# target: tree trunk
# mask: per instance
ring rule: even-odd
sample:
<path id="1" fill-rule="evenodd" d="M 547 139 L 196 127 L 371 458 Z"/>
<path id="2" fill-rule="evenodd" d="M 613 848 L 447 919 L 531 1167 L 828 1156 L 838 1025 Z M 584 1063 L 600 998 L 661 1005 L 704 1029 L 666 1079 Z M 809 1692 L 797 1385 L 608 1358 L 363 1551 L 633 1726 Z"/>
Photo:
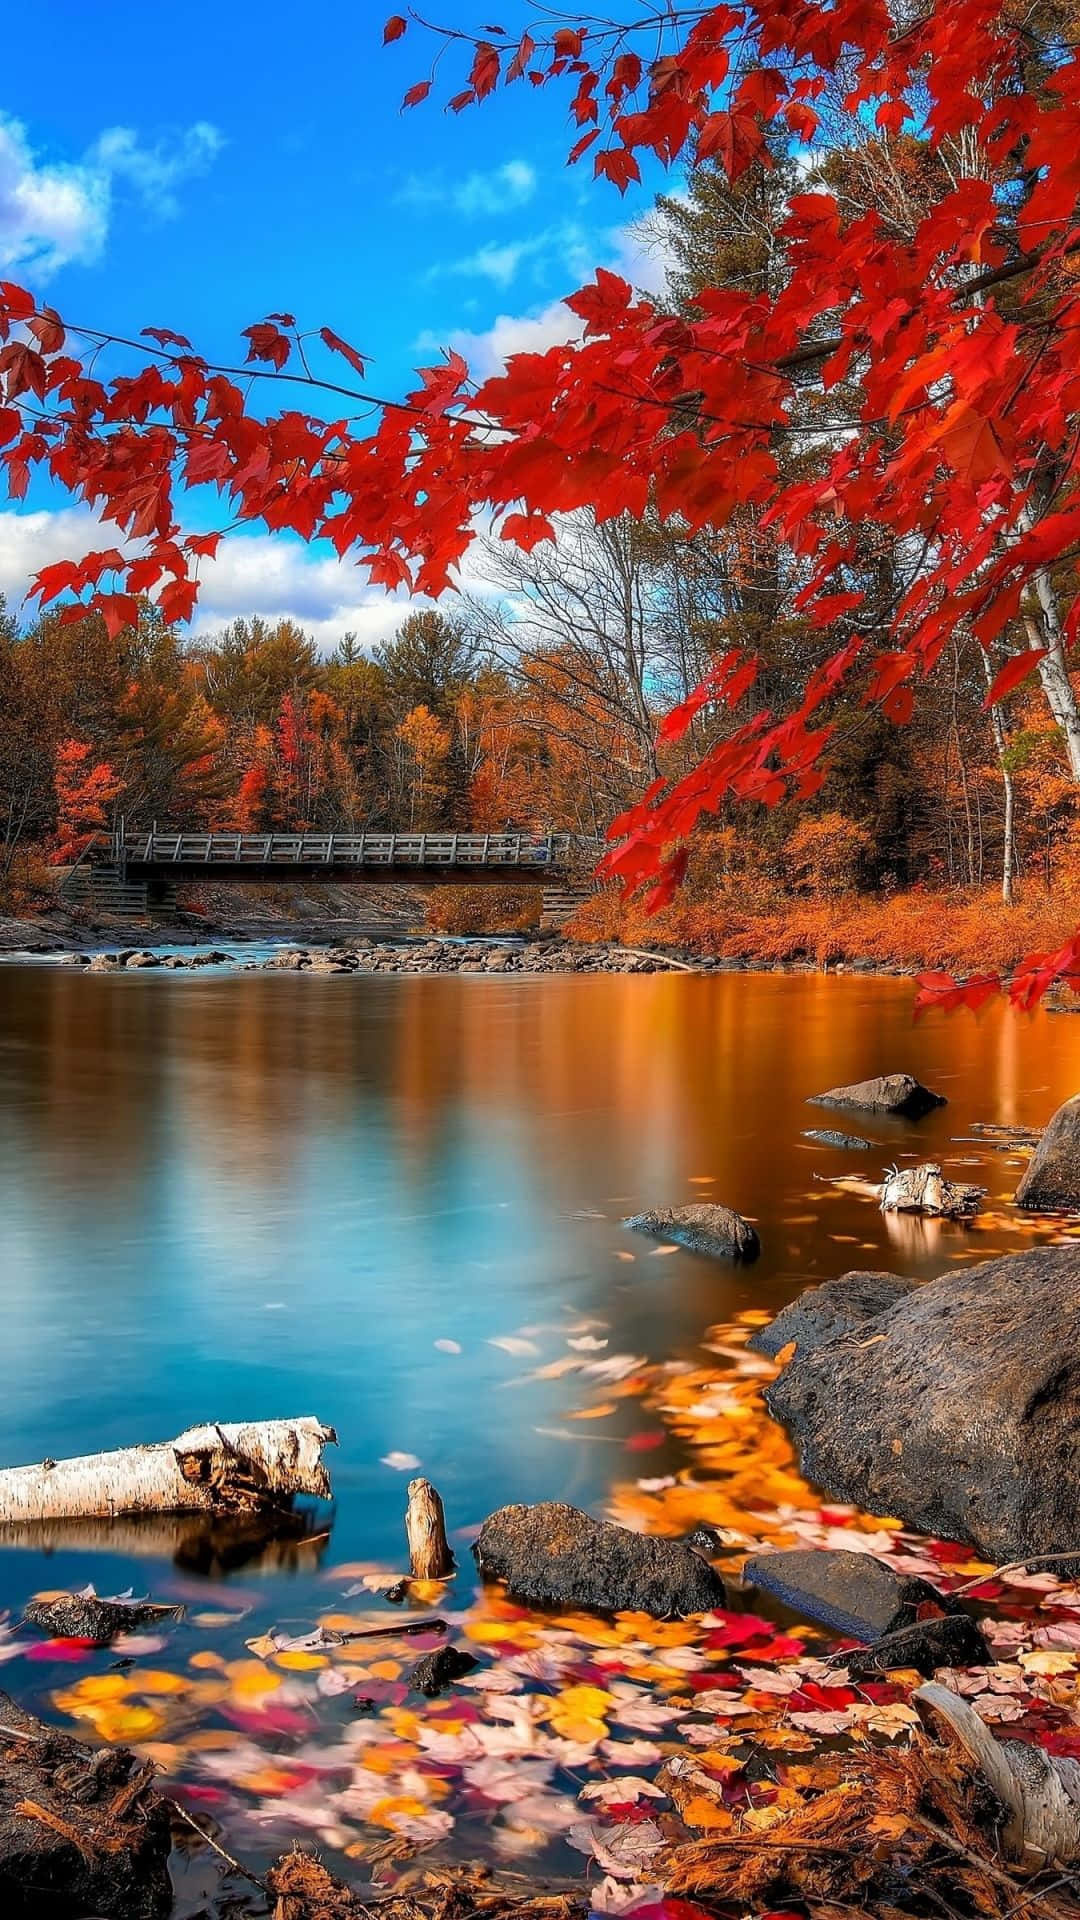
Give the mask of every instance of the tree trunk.
<path id="1" fill-rule="evenodd" d="M 188 1430 L 173 1441 L 133 1447 L 112 1452 L 0 1471 L 0 1523 L 200 1510 L 216 1513 L 246 1512 L 286 1505 L 296 1493 L 330 1498 L 330 1481 L 321 1457 L 323 1445 L 337 1441 L 334 1431 L 309 1416 L 305 1418 L 226 1426 L 208 1425 Z"/>
<path id="2" fill-rule="evenodd" d="M 1024 608 L 1024 623 L 1031 645 L 1045 650 L 1045 656 L 1038 664 L 1038 674 L 1052 715 L 1062 734 L 1066 757 L 1072 778 L 1080 783 L 1080 706 L 1070 678 L 1061 621 L 1052 582 L 1046 567 L 1035 569 L 1031 582 L 1035 604 Z M 1019 515 L 1017 525 L 1022 534 L 1036 525 L 1036 517 L 1029 504 Z"/>
<path id="3" fill-rule="evenodd" d="M 990 707 L 990 721 L 1003 784 L 1004 804 L 1004 838 L 1002 862 L 1002 899 L 1004 904 L 1011 907 L 1014 903 L 1015 831 L 1015 786 L 1007 760 L 1008 740 L 1000 704 Z M 984 674 L 989 689 L 992 685 L 994 674 L 989 656 L 980 648 Z"/>

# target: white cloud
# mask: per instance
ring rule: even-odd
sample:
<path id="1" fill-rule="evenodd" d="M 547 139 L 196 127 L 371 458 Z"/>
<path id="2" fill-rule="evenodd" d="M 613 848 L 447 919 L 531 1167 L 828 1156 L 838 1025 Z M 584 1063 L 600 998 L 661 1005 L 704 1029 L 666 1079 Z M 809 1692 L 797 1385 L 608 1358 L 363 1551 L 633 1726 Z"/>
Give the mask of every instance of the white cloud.
<path id="1" fill-rule="evenodd" d="M 107 128 L 77 162 L 48 160 L 35 152 L 23 123 L 0 113 L 0 267 L 29 271 L 40 281 L 67 263 L 89 264 L 101 258 L 117 185 L 130 190 L 144 207 L 162 218 L 177 212 L 176 190 L 181 182 L 206 170 L 222 147 L 222 135 L 208 123 L 201 122 L 147 147 L 131 127 Z"/>
<path id="2" fill-rule="evenodd" d="M 500 246 L 490 243 L 443 268 L 433 268 L 428 277 L 433 278 L 445 273 L 466 277 L 486 278 L 501 286 L 506 286 L 515 278 L 523 260 L 536 251 L 536 243 L 527 241 Z"/>
<path id="3" fill-rule="evenodd" d="M 252 533 L 226 536 L 214 559 L 199 562 L 200 594 L 191 629 L 197 635 L 215 634 L 240 615 L 291 619 L 312 636 L 321 651 L 331 651 L 347 630 L 355 633 L 363 646 L 370 647 L 391 634 L 416 604 L 425 604 L 370 586 L 356 564 L 314 552 L 286 536 Z M 0 590 L 12 611 L 28 620 L 36 617 L 36 602 L 22 607 L 33 573 L 61 559 L 82 559 L 88 552 L 127 544 L 86 507 L 74 506 L 51 511 L 0 511 Z"/>
<path id="4" fill-rule="evenodd" d="M 580 336 L 581 324 L 560 299 L 536 312 L 524 315 L 501 315 L 484 331 L 454 330 L 447 339 L 428 330 L 415 343 L 416 351 L 434 358 L 447 345 L 462 353 L 476 379 L 483 379 L 500 371 L 510 356 L 519 352 L 542 353 L 550 347 Z"/>
<path id="5" fill-rule="evenodd" d="M 474 172 L 455 184 L 433 175 L 413 175 L 406 180 L 396 197 L 400 203 L 428 209 L 450 206 L 466 217 L 497 216 L 525 205 L 532 199 L 538 184 L 538 176 L 532 164 L 520 159 L 514 159 L 487 173 Z"/>
<path id="6" fill-rule="evenodd" d="M 219 130 L 207 121 L 197 121 L 174 138 L 160 140 L 152 147 L 143 145 L 133 128 L 119 126 L 104 131 L 87 154 L 86 165 L 102 172 L 110 180 L 125 180 L 147 208 L 161 217 L 174 217 L 178 211 L 176 188 L 187 179 L 206 172 L 220 152 L 225 142 Z"/>
<path id="7" fill-rule="evenodd" d="M 477 379 L 499 372 L 512 354 L 523 352 L 538 353 L 581 336 L 582 323 L 559 299 L 518 314 L 500 314 L 486 330 L 457 329 L 446 338 L 426 329 L 414 343 L 416 351 L 431 356 L 447 345 L 462 353 Z M 558 230 L 564 247 L 563 258 L 580 281 L 590 277 L 596 254 L 600 254 L 600 263 L 627 279 L 634 288 L 645 294 L 659 294 L 665 286 L 668 265 L 662 244 L 645 219 L 612 231 L 590 260 L 584 234 L 574 226 Z M 552 235 L 544 235 L 533 246 L 547 245 Z M 464 262 L 447 271 L 465 270 Z"/>
<path id="8" fill-rule="evenodd" d="M 196 634 L 214 633 L 237 617 L 258 614 L 269 619 L 290 618 L 314 638 L 321 652 L 331 650 L 347 630 L 355 633 L 363 646 L 369 647 L 393 633 L 414 604 L 405 595 L 392 595 L 367 583 L 362 571 L 352 562 L 316 554 L 292 539 L 254 533 L 226 537 L 213 560 L 200 562 L 200 597 L 192 627 Z"/>

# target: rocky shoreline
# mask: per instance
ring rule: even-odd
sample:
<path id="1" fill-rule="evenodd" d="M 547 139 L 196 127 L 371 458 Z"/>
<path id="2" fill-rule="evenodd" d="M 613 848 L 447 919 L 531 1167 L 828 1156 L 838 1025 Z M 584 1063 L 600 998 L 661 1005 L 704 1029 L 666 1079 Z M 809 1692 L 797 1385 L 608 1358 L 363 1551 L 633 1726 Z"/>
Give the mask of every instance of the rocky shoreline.
<path id="1" fill-rule="evenodd" d="M 474 974 L 650 973 L 686 970 L 685 965 L 643 951 L 579 945 L 556 939 L 520 943 L 477 940 L 462 942 L 432 939 L 389 943 L 362 937 L 336 946 L 284 946 L 264 958 L 244 959 L 241 954 L 213 946 L 198 947 L 189 952 L 163 952 L 146 948 L 124 948 L 92 953 L 80 951 L 67 954 L 65 963 L 94 973 L 162 969 L 174 971 L 229 965 L 243 972 L 266 971 L 328 975 L 375 974 L 443 975 Z"/>

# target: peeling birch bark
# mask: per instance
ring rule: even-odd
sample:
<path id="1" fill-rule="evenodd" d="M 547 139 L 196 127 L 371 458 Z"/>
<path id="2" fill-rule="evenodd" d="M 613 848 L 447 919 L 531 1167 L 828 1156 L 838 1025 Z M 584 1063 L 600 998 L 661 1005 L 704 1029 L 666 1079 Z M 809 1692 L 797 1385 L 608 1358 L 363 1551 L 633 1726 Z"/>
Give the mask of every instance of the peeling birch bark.
<path id="1" fill-rule="evenodd" d="M 1008 1817 L 1000 1835 L 1003 1853 L 1027 1871 L 1037 1872 L 1047 1865 L 1069 1866 L 1080 1857 L 1080 1763 L 1071 1758 L 1047 1753 L 1042 1747 L 1014 1740 L 999 1741 L 968 1701 L 937 1683 L 927 1683 L 913 1693 L 915 1705 L 938 1738 L 956 1742 L 998 1798 Z"/>
<path id="2" fill-rule="evenodd" d="M 330 1480 L 322 1459 L 322 1447 L 336 1441 L 335 1432 L 312 1417 L 234 1425 L 211 1424 L 187 1430 L 174 1440 L 32 1466 L 0 1470 L 0 1524 L 196 1510 L 218 1514 L 254 1512 L 288 1505 L 294 1494 L 330 1498 Z"/>

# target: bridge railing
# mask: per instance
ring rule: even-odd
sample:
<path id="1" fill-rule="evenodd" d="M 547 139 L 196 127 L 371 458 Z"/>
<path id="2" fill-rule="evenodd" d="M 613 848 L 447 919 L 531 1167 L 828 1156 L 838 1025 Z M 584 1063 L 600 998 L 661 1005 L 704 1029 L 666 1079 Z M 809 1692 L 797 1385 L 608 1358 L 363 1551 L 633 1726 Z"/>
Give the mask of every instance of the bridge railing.
<path id="1" fill-rule="evenodd" d="M 131 865 L 238 866 L 392 866 L 426 868 L 501 867 L 532 869 L 567 866 L 573 855 L 595 858 L 574 835 L 508 832 L 487 834 L 413 833 L 228 833 L 137 832 L 126 829 L 112 837 L 113 857 L 121 869 Z"/>

